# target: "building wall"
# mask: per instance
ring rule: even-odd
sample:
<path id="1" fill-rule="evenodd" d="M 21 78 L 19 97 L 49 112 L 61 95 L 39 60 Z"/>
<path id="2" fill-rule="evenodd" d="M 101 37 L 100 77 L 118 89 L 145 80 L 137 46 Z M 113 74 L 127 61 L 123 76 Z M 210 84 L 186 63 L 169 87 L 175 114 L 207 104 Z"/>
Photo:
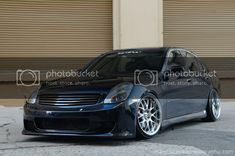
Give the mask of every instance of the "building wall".
<path id="1" fill-rule="evenodd" d="M 157 47 L 163 45 L 163 38 L 162 34 L 163 26 L 162 17 L 163 19 L 162 12 L 162 0 L 114 0 L 113 3 L 113 45 L 114 49 L 126 48 L 147 47 Z"/>
<path id="2" fill-rule="evenodd" d="M 168 46 L 183 47 L 191 50 L 204 60 L 211 70 L 215 70 L 217 72 L 220 79 L 223 98 L 235 98 L 235 92 L 234 94 L 235 85 L 234 87 L 235 79 L 235 39 L 235 21 L 234 23 L 235 15 L 235 1 L 231 0 L 205 0 L 201 1 L 191 0 L 164 0 L 163 3 L 163 45 Z"/>

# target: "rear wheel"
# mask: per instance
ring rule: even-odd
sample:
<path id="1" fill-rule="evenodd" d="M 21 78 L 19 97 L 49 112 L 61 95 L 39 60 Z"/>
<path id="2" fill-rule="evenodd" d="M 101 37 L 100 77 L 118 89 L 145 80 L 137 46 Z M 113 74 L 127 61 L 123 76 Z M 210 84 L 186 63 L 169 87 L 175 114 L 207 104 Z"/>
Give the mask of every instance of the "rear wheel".
<path id="1" fill-rule="evenodd" d="M 211 121 L 215 121 L 218 120 L 221 114 L 221 104 L 220 99 L 218 93 L 214 88 L 210 93 L 208 100 L 208 103 L 206 111 L 207 113 L 207 117 L 202 120 L 213 122 Z"/>
<path id="2" fill-rule="evenodd" d="M 160 131 L 162 120 L 162 112 L 161 105 L 157 98 L 152 94 L 148 93 L 142 97 L 137 106 L 137 135 L 142 138 L 150 138 L 154 136 Z"/>

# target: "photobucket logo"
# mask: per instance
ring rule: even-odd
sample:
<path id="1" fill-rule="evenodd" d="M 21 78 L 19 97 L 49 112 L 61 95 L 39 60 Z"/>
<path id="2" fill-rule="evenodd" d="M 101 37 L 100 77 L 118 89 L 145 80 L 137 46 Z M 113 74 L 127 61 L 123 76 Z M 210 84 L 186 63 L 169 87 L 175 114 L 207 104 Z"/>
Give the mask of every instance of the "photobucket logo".
<path id="1" fill-rule="evenodd" d="M 211 77 L 216 77 L 216 71 L 207 72 L 205 71 L 190 71 L 176 72 L 168 71 L 170 72 L 165 72 L 164 75 L 164 77 L 208 77 L 213 78 Z"/>
<path id="2" fill-rule="evenodd" d="M 69 70 L 65 71 L 66 70 L 56 71 L 52 69 L 51 71 L 46 72 L 46 79 L 57 78 L 72 77 L 98 77 L 98 71 L 86 71 L 88 70 L 81 71 L 71 70 L 73 69 Z"/>
<path id="3" fill-rule="evenodd" d="M 158 71 L 154 70 L 151 70 L 145 69 L 143 70 L 135 70 L 134 75 L 134 84 L 138 85 L 147 86 L 156 86 L 158 83 Z"/>
<path id="4" fill-rule="evenodd" d="M 27 87 L 40 85 L 40 70 L 33 70 L 29 69 L 21 70 L 23 69 L 18 69 L 16 72 L 16 85 L 19 86 L 25 86 Z"/>

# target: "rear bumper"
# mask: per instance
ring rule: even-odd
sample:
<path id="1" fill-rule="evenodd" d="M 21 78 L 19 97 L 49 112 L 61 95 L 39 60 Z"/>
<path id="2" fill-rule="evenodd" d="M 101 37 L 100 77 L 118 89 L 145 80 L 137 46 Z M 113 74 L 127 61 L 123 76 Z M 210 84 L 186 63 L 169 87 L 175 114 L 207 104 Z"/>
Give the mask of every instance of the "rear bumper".
<path id="1" fill-rule="evenodd" d="M 26 104 L 24 107 L 24 129 L 22 133 L 25 135 L 34 135 L 57 136 L 74 136 L 97 137 L 103 137 L 126 138 L 133 138 L 136 134 L 135 105 L 130 106 L 125 102 L 119 105 L 99 106 L 87 109 L 79 107 L 73 108 L 64 108 L 53 106 L 46 106 L 32 105 Z"/>

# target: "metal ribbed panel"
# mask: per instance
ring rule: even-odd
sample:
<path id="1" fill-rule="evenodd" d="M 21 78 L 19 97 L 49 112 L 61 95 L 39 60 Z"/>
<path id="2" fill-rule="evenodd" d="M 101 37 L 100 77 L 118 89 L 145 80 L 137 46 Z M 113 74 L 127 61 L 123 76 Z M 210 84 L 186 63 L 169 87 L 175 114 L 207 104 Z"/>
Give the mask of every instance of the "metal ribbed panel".
<path id="1" fill-rule="evenodd" d="M 39 96 L 39 104 L 44 105 L 58 106 L 62 106 L 83 105 L 92 105 L 97 103 L 100 97 L 100 94 L 50 94 L 52 95 L 48 94 L 44 95 L 44 94 Z"/>
<path id="2" fill-rule="evenodd" d="M 7 0 L 0 0 L 0 57 L 49 57 L 47 56 L 56 57 L 72 57 L 93 56 L 112 49 L 112 0 L 96 0 L 98 1 L 90 0 L 53 0 L 45 1 L 17 0 L 5 1 Z"/>
<path id="3" fill-rule="evenodd" d="M 200 56 L 209 56 L 216 57 L 214 56 L 231 57 L 231 56 L 235 57 L 235 0 L 163 0 L 164 4 L 164 41 L 164 46 L 171 46 L 184 47 L 190 49 L 194 51 Z"/>

